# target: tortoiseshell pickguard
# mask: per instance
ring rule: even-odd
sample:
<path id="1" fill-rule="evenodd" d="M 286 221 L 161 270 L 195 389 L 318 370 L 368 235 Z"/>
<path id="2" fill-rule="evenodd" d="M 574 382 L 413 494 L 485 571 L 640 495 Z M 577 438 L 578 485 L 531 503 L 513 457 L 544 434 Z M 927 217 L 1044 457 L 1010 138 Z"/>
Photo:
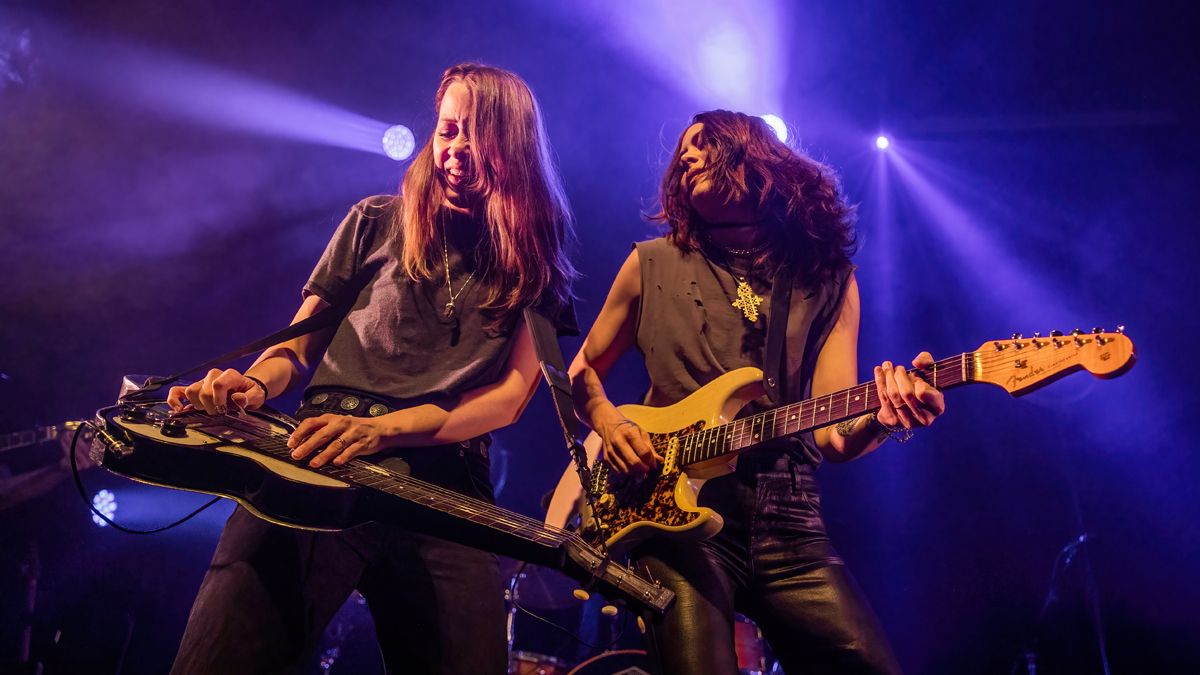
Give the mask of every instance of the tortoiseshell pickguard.
<path id="1" fill-rule="evenodd" d="M 684 510 L 676 502 L 674 491 L 681 474 L 677 458 L 672 461 L 670 450 L 672 439 L 703 428 L 704 422 L 664 434 L 650 434 L 651 442 L 658 454 L 668 460 L 659 464 L 656 470 L 646 474 L 631 474 L 624 476 L 612 476 L 607 467 L 599 462 L 596 469 L 604 472 L 605 491 L 592 504 L 592 514 L 596 528 L 590 528 L 585 537 L 594 541 L 607 539 L 627 526 L 644 522 L 673 527 L 688 525 L 698 517 L 697 513 Z"/>

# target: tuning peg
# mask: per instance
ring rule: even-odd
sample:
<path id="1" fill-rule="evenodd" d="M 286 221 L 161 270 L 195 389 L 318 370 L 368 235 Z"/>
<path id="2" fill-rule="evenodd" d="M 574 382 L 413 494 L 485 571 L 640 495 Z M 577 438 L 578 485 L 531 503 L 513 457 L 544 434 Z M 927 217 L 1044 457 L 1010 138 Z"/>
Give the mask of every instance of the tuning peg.
<path id="1" fill-rule="evenodd" d="M 1035 331 L 1033 334 L 1033 338 L 1035 338 L 1036 339 L 1041 337 L 1041 332 L 1039 331 Z"/>
<path id="2" fill-rule="evenodd" d="M 1121 324 L 1123 325 L 1118 325 L 1116 329 L 1116 332 L 1123 335 L 1125 331 L 1125 325 Z"/>
<path id="3" fill-rule="evenodd" d="M 1093 334 L 1101 334 L 1105 332 L 1104 328 L 1095 327 L 1091 330 Z"/>
<path id="4" fill-rule="evenodd" d="M 1055 337 L 1059 337 L 1063 335 L 1062 331 L 1057 330 L 1053 330 L 1050 332 L 1050 336 Z"/>
<path id="5" fill-rule="evenodd" d="M 1023 338 L 1023 335 L 1020 333 L 1013 333 L 1011 339 L 1014 340 L 1019 340 Z"/>
<path id="6" fill-rule="evenodd" d="M 1076 328 L 1071 331 L 1071 335 L 1079 335 L 1082 333 L 1081 329 L 1077 328 Z"/>

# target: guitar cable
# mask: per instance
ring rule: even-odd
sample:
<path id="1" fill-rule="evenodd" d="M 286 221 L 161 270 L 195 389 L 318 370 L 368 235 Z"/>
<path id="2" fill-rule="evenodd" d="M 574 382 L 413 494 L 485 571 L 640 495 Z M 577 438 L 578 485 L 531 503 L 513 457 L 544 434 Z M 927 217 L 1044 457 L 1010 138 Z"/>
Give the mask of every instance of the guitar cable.
<path id="1" fill-rule="evenodd" d="M 528 562 L 523 562 L 509 584 L 509 598 L 515 608 L 527 615 L 557 630 L 590 649 L 602 652 L 612 649 L 624 636 L 628 626 L 629 610 L 625 608 L 622 609 L 623 617 L 620 630 L 615 638 L 606 644 L 595 644 L 585 639 L 570 629 L 530 610 L 521 605 L 518 600 L 517 588 Z"/>
<path id="2" fill-rule="evenodd" d="M 148 530 L 139 530 L 125 527 L 117 523 L 96 508 L 89 498 L 82 482 L 77 460 L 77 443 L 85 426 L 93 431 L 93 437 L 98 437 L 102 431 L 89 421 L 84 421 L 77 427 L 72 438 L 69 456 L 72 474 L 78 493 L 93 515 L 99 518 L 115 529 L 125 533 L 142 535 L 155 534 L 173 528 L 186 522 L 219 501 L 221 497 L 215 497 L 187 515 L 167 525 Z"/>

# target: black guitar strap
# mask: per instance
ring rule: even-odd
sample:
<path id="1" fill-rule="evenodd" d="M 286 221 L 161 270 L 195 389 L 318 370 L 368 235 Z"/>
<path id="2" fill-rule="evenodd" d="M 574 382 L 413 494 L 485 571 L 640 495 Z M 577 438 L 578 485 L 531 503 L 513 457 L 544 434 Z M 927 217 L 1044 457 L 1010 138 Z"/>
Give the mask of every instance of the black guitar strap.
<path id="1" fill-rule="evenodd" d="M 349 304 L 332 305 L 313 315 L 264 337 L 258 339 L 170 376 L 149 378 L 142 387 L 121 397 L 121 400 L 132 401 L 155 398 L 154 394 L 164 386 L 172 383 L 191 373 L 206 370 L 297 337 L 337 324 L 342 319 L 349 308 Z"/>
<path id="2" fill-rule="evenodd" d="M 785 393 L 784 386 L 785 379 L 782 367 L 787 327 L 793 286 L 791 275 L 784 272 L 777 272 L 773 281 L 770 302 L 770 316 L 764 354 L 763 373 L 763 385 L 772 404 L 778 405 L 783 402 Z"/>
<path id="3" fill-rule="evenodd" d="M 580 440 L 580 424 L 574 413 L 574 408 L 571 385 L 555 328 L 549 319 L 530 306 L 524 310 L 525 321 L 530 330 L 542 373 L 549 387 L 566 446 L 575 465 L 587 499 L 592 500 L 591 477 L 584 448 Z"/>

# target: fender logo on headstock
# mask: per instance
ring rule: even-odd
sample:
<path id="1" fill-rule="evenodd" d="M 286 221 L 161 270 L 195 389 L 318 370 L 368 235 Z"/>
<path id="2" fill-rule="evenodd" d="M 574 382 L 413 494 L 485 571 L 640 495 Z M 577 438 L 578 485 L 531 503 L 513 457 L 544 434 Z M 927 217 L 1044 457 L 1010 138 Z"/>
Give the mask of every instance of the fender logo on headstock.
<path id="1" fill-rule="evenodd" d="M 1018 384 L 1025 381 L 1038 376 L 1045 372 L 1045 368 L 1038 366 L 1040 367 L 1035 368 L 1029 372 L 1019 375 L 1014 375 L 1010 376 L 1007 383 L 1009 387 L 1013 387 Z"/>

